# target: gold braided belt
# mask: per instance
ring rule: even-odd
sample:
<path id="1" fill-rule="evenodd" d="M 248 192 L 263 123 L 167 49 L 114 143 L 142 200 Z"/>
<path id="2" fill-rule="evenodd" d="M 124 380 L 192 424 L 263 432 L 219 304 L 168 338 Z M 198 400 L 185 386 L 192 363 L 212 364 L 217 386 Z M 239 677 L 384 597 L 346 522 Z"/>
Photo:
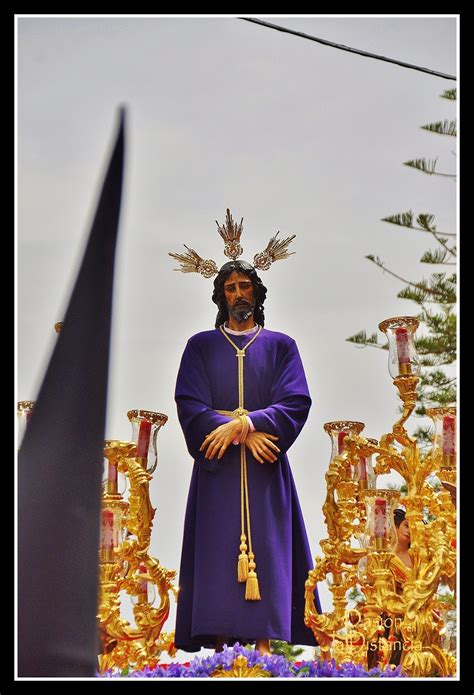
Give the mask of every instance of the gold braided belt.
<path id="1" fill-rule="evenodd" d="M 215 412 L 222 415 L 228 416 L 233 418 L 237 418 L 241 415 L 246 415 L 250 412 L 245 409 L 241 408 L 236 408 L 236 409 L 232 411 L 226 410 L 216 410 Z"/>
<path id="2" fill-rule="evenodd" d="M 241 495 L 241 530 L 237 572 L 238 582 L 246 582 L 245 600 L 261 600 L 252 543 L 250 520 L 249 492 L 248 487 L 246 451 L 245 443 L 250 427 L 247 415 L 249 411 L 244 408 L 244 377 L 243 360 L 246 351 L 258 336 L 262 329 L 261 325 L 251 340 L 241 349 L 232 341 L 221 325 L 219 330 L 236 351 L 238 367 L 238 377 L 239 405 L 234 411 L 222 410 L 216 410 L 217 413 L 240 420 L 242 427 L 239 437 L 240 441 L 241 463 L 240 489 Z M 248 536 L 248 553 L 247 550 L 247 540 L 246 529 Z"/>

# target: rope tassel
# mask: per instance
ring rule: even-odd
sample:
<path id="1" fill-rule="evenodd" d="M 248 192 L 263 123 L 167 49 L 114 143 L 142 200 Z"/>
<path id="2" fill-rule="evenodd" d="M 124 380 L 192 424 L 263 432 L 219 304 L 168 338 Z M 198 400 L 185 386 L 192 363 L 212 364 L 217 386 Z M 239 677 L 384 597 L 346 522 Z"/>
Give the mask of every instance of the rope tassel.
<path id="1" fill-rule="evenodd" d="M 248 557 L 247 552 L 246 537 L 243 533 L 241 536 L 241 542 L 240 549 L 241 553 L 238 558 L 238 582 L 244 582 L 248 579 L 249 565 Z"/>
<path id="2" fill-rule="evenodd" d="M 248 577 L 246 583 L 245 600 L 253 601 L 257 600 L 261 600 L 257 575 L 255 571 L 256 566 L 254 561 L 254 557 L 253 553 L 249 553 L 249 568 Z"/>
<path id="3" fill-rule="evenodd" d="M 241 349 L 235 344 L 220 325 L 221 333 L 231 345 L 235 348 L 238 368 L 238 380 L 239 402 L 238 408 L 231 412 L 227 411 L 216 411 L 222 414 L 231 416 L 240 420 L 241 428 L 239 436 L 241 459 L 240 475 L 241 519 L 240 554 L 238 558 L 237 577 L 239 583 L 246 582 L 245 593 L 245 599 L 250 601 L 261 600 L 257 575 L 255 571 L 256 565 L 254 561 L 254 554 L 252 548 L 252 537 L 251 533 L 249 497 L 247 471 L 246 448 L 245 442 L 249 433 L 250 425 L 247 416 L 247 412 L 244 408 L 244 376 L 243 359 L 249 346 L 253 343 L 263 327 L 259 327 L 254 337 Z M 247 547 L 245 529 L 248 535 L 248 554 Z"/>

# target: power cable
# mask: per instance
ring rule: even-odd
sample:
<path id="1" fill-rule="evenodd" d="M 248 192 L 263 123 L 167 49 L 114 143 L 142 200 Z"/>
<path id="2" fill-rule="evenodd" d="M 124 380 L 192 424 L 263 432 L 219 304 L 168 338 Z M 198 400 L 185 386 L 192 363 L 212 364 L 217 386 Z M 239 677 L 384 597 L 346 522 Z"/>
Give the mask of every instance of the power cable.
<path id="1" fill-rule="evenodd" d="M 261 25 L 262 26 L 286 33 L 291 34 L 326 45 L 353 53 L 379 60 L 396 64 L 403 67 L 420 71 L 449 80 L 457 80 L 455 76 L 447 74 L 394 59 L 389 58 L 365 51 L 357 49 L 323 39 L 304 33 L 257 19 L 248 17 L 237 17 L 240 19 Z"/>

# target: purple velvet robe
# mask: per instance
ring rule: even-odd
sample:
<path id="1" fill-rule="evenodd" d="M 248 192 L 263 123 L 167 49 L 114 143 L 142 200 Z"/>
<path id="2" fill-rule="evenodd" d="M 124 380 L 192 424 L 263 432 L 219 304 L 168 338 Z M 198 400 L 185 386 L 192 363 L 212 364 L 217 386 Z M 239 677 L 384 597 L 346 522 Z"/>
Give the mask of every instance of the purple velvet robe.
<path id="1" fill-rule="evenodd" d="M 283 640 L 293 644 L 316 645 L 312 631 L 304 625 L 304 587 L 309 571 L 314 566 L 295 486 L 286 453 L 300 432 L 307 418 L 311 403 L 304 371 L 295 341 L 286 335 L 264 329 L 248 349 L 244 361 L 244 404 L 256 429 L 280 437 L 276 443 L 281 452 L 276 462 L 258 463 L 247 447 L 247 463 L 252 541 L 261 596 L 261 601 L 245 601 L 245 583 L 237 582 L 237 564 L 240 540 L 240 446 L 231 444 L 221 460 L 209 461 L 198 451 L 206 435 L 230 419 L 215 410 L 234 410 L 238 405 L 238 376 L 236 351 L 218 329 L 195 334 L 187 343 L 180 365 L 175 394 L 179 418 L 190 454 L 194 462 L 186 510 L 180 570 L 175 645 L 188 652 L 214 646 L 216 635 L 228 635 L 230 643 L 237 640 L 243 642 L 266 638 Z M 249 342 L 254 334 L 230 337 L 240 349 Z M 315 591 L 316 604 L 319 611 L 319 599 Z"/>

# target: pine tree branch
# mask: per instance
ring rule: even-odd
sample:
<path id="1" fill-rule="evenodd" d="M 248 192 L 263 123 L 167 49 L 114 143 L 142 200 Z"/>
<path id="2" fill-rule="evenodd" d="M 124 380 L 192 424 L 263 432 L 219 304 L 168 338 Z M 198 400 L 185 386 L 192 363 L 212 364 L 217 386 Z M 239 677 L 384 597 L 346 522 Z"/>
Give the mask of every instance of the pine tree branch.
<path id="1" fill-rule="evenodd" d="M 456 121 L 451 121 L 446 120 L 440 121 L 434 123 L 428 124 L 421 126 L 421 129 L 423 129 L 433 133 L 451 136 L 455 138 L 457 134 L 456 129 Z"/>
<path id="2" fill-rule="evenodd" d="M 442 265 L 451 265 L 456 266 L 456 262 L 446 261 L 447 254 L 451 252 L 451 255 L 455 256 L 454 252 L 448 249 L 442 250 L 428 251 L 421 257 L 420 262 L 422 263 Z"/>
<path id="3" fill-rule="evenodd" d="M 457 256 L 456 257 L 455 247 L 449 248 L 446 243 L 446 240 L 439 237 L 436 231 L 430 230 L 432 234 L 441 246 L 451 255 L 456 258 Z M 457 264 L 452 264 L 455 265 Z"/>
<path id="4" fill-rule="evenodd" d="M 378 343 L 362 343 L 358 341 L 352 340 L 353 336 L 350 337 L 345 339 L 348 342 L 350 342 L 359 346 L 360 347 L 372 347 L 380 349 L 388 349 L 386 346 Z"/>
<path id="5" fill-rule="evenodd" d="M 433 222 L 435 218 L 434 215 L 425 213 L 420 213 L 417 218 L 417 222 L 422 228 L 431 233 L 439 244 L 443 246 L 451 255 L 456 256 L 455 252 L 446 245 L 447 240 L 442 238 L 437 230 Z"/>
<path id="6" fill-rule="evenodd" d="M 381 221 L 383 221 L 418 231 L 420 231 L 433 234 L 433 230 L 431 228 L 421 227 L 423 226 L 418 227 L 413 225 L 413 213 L 414 212 L 410 211 L 406 213 L 401 213 L 384 218 L 381 218 Z M 443 236 L 452 237 L 456 237 L 456 233 L 452 233 L 442 232 Z"/>
<path id="7" fill-rule="evenodd" d="M 414 290 L 409 287 L 405 287 L 397 293 L 397 298 L 406 299 L 415 303 L 419 305 L 423 312 L 427 312 L 427 309 L 424 302 L 428 303 L 439 304 L 439 298 L 433 299 L 427 299 L 425 291 L 417 288 Z"/>
<path id="8" fill-rule="evenodd" d="M 421 387 L 444 389 L 452 385 L 457 381 L 456 377 L 449 378 L 441 369 L 436 369 L 432 372 L 426 372 L 421 374 L 421 381 L 420 383 Z"/>
<path id="9" fill-rule="evenodd" d="M 383 262 L 379 258 L 372 255 L 364 256 L 378 266 L 384 271 L 406 284 L 416 288 L 417 289 L 428 293 L 436 297 L 443 297 L 446 293 L 429 288 L 418 283 L 414 283 L 402 277 L 390 270 L 386 268 Z"/>
<path id="10" fill-rule="evenodd" d="M 452 178 L 456 178 L 456 175 L 447 173 L 440 172 L 436 172 L 435 170 L 437 159 L 431 160 L 426 160 L 423 158 L 419 158 L 421 159 L 410 160 L 403 163 L 405 165 L 416 169 L 428 175 L 432 175 Z"/>
<path id="11" fill-rule="evenodd" d="M 396 296 L 414 302 L 422 311 L 416 316 L 425 333 L 414 340 L 421 369 L 415 414 L 419 417 L 426 417 L 428 407 L 452 405 L 456 403 L 456 378 L 448 377 L 442 369 L 443 365 L 451 365 L 457 359 L 457 320 L 454 311 L 456 303 L 457 279 L 455 271 L 449 275 L 445 272 L 432 273 L 428 278 L 416 283 L 408 280 L 386 267 L 381 258 L 367 254 L 368 259 L 405 285 Z M 432 214 L 418 214 L 414 227 L 414 213 L 410 211 L 386 217 L 381 221 L 432 234 L 439 247 L 425 252 L 420 262 L 449 266 L 456 265 L 457 250 L 455 240 L 450 247 L 448 237 L 457 237 L 456 233 L 444 233 L 437 231 Z M 432 161 L 421 158 L 403 163 L 426 174 L 456 179 L 456 175 L 436 171 L 437 158 Z M 456 122 L 446 120 L 421 126 L 425 131 L 456 137 Z M 372 346 L 381 349 L 389 347 L 378 343 L 376 332 L 369 337 L 364 330 L 346 339 L 360 347 Z M 416 430 L 415 435 L 419 443 L 423 457 L 427 456 L 428 446 L 432 444 L 432 429 L 421 426 Z M 456 89 L 447 90 L 440 96 L 452 100 L 456 100 Z"/>
<path id="12" fill-rule="evenodd" d="M 377 337 L 377 333 L 372 333 L 370 337 L 367 337 L 366 331 L 363 330 L 358 333 L 345 339 L 346 341 L 357 345 L 361 347 L 365 347 L 370 346 L 375 347 L 381 349 L 388 349 L 388 345 L 378 343 Z"/>
<path id="13" fill-rule="evenodd" d="M 451 89 L 445 90 L 439 97 L 444 98 L 450 100 L 456 100 L 457 98 L 457 91 L 456 87 Z"/>

